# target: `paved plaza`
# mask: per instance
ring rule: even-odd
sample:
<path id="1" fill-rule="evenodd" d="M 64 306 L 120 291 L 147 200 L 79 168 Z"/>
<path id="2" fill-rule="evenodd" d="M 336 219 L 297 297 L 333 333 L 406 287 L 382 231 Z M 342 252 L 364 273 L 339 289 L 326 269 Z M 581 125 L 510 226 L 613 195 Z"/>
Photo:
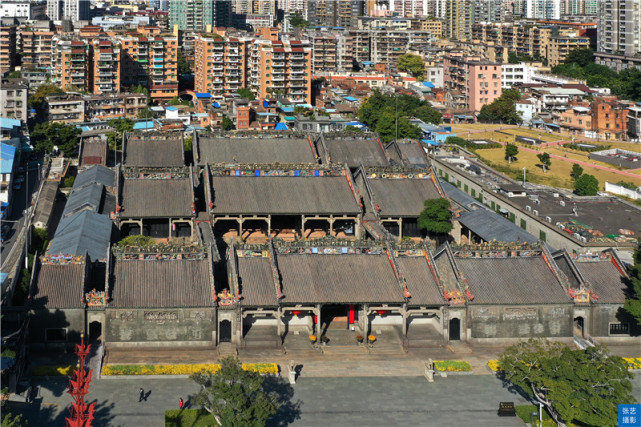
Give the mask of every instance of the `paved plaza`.
<path id="1" fill-rule="evenodd" d="M 292 403 L 272 425 L 311 426 L 436 426 L 440 427 L 489 426 L 523 426 L 517 417 L 497 417 L 496 412 L 499 401 L 513 401 L 516 405 L 528 403 L 523 397 L 505 388 L 499 380 L 489 375 L 451 375 L 447 378 L 436 378 L 435 383 L 429 383 L 422 377 L 382 377 L 300 378 L 293 389 Z M 186 378 L 148 378 L 126 379 L 100 379 L 92 383 L 88 401 L 98 401 L 95 426 L 162 426 L 166 409 L 178 408 L 178 398 L 183 397 L 189 406 L 189 396 L 198 390 L 195 384 Z M 32 405 L 12 403 L 14 412 L 23 412 L 32 426 L 63 425 L 71 397 L 65 393 L 67 382 L 63 379 L 43 379 L 36 381 L 40 388 L 40 395 Z M 146 401 L 138 403 L 139 387 L 150 393 Z M 634 379 L 636 396 L 641 392 L 641 379 Z M 291 394 L 292 389 L 286 385 L 283 391 Z"/>

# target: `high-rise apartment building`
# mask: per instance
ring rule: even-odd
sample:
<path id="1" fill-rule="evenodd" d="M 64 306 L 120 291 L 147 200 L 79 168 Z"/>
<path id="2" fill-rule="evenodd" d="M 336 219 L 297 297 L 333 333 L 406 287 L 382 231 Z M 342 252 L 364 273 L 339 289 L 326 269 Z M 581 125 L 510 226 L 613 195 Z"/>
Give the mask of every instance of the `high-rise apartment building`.
<path id="1" fill-rule="evenodd" d="M 90 16 L 90 0 L 47 0 L 47 15 L 50 20 L 58 21 L 61 20 L 69 20 L 74 21 L 89 20 Z"/>
<path id="2" fill-rule="evenodd" d="M 525 13 L 525 17 L 532 19 L 549 20 L 556 20 L 560 19 L 560 0 L 525 0 L 524 3 Z"/>
<path id="3" fill-rule="evenodd" d="M 362 0 L 309 0 L 308 7 L 308 19 L 312 25 L 349 28 L 358 28 L 358 17 L 363 15 L 364 11 L 364 4 Z"/>
<path id="4" fill-rule="evenodd" d="M 121 86 L 141 85 L 148 88 L 152 100 L 164 100 L 171 99 L 178 95 L 177 63 L 178 47 L 178 37 L 163 35 L 150 35 L 149 37 L 137 36 L 127 36 L 117 37 L 121 47 L 121 73 Z"/>
<path id="5" fill-rule="evenodd" d="M 16 49 L 16 25 L 8 25 L 0 21 L 0 74 L 8 71 L 12 71 L 17 60 Z"/>
<path id="6" fill-rule="evenodd" d="M 446 2 L 445 7 L 444 34 L 446 38 L 461 40 L 468 40 L 471 36 L 471 29 L 473 21 L 473 0 L 451 0 Z"/>
<path id="7" fill-rule="evenodd" d="M 177 26 L 179 30 L 188 31 L 198 30 L 199 31 L 204 31 L 212 27 L 226 27 L 231 25 L 231 2 L 224 0 L 170 0 L 169 16 L 170 26 L 173 27 Z"/>
<path id="8" fill-rule="evenodd" d="M 492 102 L 502 94 L 502 64 L 493 62 L 484 61 L 479 57 L 468 57 L 458 54 L 453 54 L 445 57 L 443 63 L 444 88 L 451 93 L 450 107 L 455 109 L 473 112 L 479 112 L 483 106 Z"/>
<path id="9" fill-rule="evenodd" d="M 85 40 L 72 40 L 56 36 L 52 39 L 52 82 L 64 90 L 69 91 L 79 90 L 84 91 L 90 91 L 90 60 L 89 43 Z"/>
<path id="10" fill-rule="evenodd" d="M 586 15 L 596 15 L 598 11 L 598 6 L 599 0 L 561 0 L 560 8 L 561 16 Z"/>
<path id="11" fill-rule="evenodd" d="M 421 16 L 428 15 L 428 0 L 389 0 L 389 9 L 393 14 L 406 17 L 411 16 Z"/>
<path id="12" fill-rule="evenodd" d="M 610 54 L 629 56 L 633 56 L 641 51 L 641 0 L 601 0 L 599 4 L 597 40 L 597 51 Z"/>
<path id="13" fill-rule="evenodd" d="M 52 40 L 55 34 L 55 31 L 46 30 L 40 31 L 35 29 L 32 31 L 22 31 L 21 35 L 22 49 L 22 67 L 25 69 L 51 69 L 52 63 Z"/>
<path id="14" fill-rule="evenodd" d="M 248 83 L 249 87 L 259 99 L 264 99 L 274 95 L 285 98 L 292 103 L 311 103 L 311 86 L 312 66 L 311 62 L 312 50 L 308 42 L 296 41 L 283 41 L 255 40 L 251 46 L 251 54 L 249 60 L 249 72 Z"/>
<path id="15" fill-rule="evenodd" d="M 93 40 L 91 44 L 92 61 L 91 66 L 91 83 L 90 92 L 97 94 L 114 94 L 120 92 L 121 80 L 121 49 L 111 41 L 105 40 Z"/>
<path id="16" fill-rule="evenodd" d="M 238 89 L 247 87 L 247 61 L 250 43 L 250 39 L 224 38 L 217 35 L 204 34 L 195 38 L 195 63 L 194 67 L 195 81 L 195 92 L 210 93 L 215 101 L 221 101 L 225 96 L 235 93 Z"/>

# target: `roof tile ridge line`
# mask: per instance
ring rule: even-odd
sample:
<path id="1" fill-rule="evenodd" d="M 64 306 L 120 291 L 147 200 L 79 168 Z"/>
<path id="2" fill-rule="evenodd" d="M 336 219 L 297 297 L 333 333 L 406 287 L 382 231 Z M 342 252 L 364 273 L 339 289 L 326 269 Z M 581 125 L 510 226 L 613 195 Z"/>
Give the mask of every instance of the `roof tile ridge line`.
<path id="1" fill-rule="evenodd" d="M 331 153 L 330 153 L 325 140 L 324 133 L 321 131 L 319 134 L 318 140 L 320 140 L 322 146 L 324 151 L 325 159 L 324 159 L 327 164 L 331 164 Z"/>
<path id="2" fill-rule="evenodd" d="M 185 133 L 182 129 L 181 132 L 181 147 L 182 145 L 181 155 L 183 164 L 185 164 L 185 159 L 186 161 L 185 154 L 185 148 L 184 150 L 185 144 L 184 146 Z M 193 144 L 192 146 L 192 154 L 193 152 Z M 192 156 L 192 164 L 193 162 L 193 154 Z M 193 136 L 192 138 L 192 144 L 193 142 Z"/>
<path id="3" fill-rule="evenodd" d="M 120 183 L 122 176 L 121 167 L 121 163 L 116 164 L 116 174 L 115 178 L 116 192 L 116 210 L 115 215 L 117 218 L 120 214 L 121 209 L 122 211 L 121 200 L 121 193 L 120 195 L 121 189 L 121 181 Z"/>
<path id="4" fill-rule="evenodd" d="M 276 295 L 278 300 L 282 299 L 284 296 L 282 292 L 282 286 L 280 278 L 280 273 L 278 269 L 275 257 L 274 243 L 272 237 L 270 237 L 268 245 L 268 257 L 270 261 L 270 266 L 272 271 L 273 283 L 276 291 Z"/>
<path id="5" fill-rule="evenodd" d="M 189 165 L 189 174 L 190 188 L 191 202 L 192 216 L 195 218 L 197 215 L 197 211 L 195 203 L 194 179 L 193 175 L 194 171 L 193 169 L 193 165 Z"/>
<path id="6" fill-rule="evenodd" d="M 385 241 L 386 253 L 395 276 L 397 280 L 398 284 L 402 289 L 404 298 L 407 300 L 411 298 L 411 294 L 408 289 L 406 280 L 401 270 L 391 249 L 389 240 L 387 238 Z"/>
<path id="7" fill-rule="evenodd" d="M 215 285 L 213 262 L 214 262 L 212 254 L 212 247 L 211 243 L 207 246 L 208 260 L 207 264 L 209 273 L 210 291 L 211 289 L 212 300 L 214 303 L 217 301 L 217 297 Z M 231 246 L 229 250 L 233 251 L 233 246 Z M 230 276 L 234 275 L 230 272 Z"/>
<path id="8" fill-rule="evenodd" d="M 624 278 L 629 279 L 630 277 L 626 270 L 627 270 L 624 263 L 622 261 L 613 248 L 609 248 L 602 252 L 608 252 L 611 256 L 611 261 L 623 276 Z"/>
<path id="9" fill-rule="evenodd" d="M 309 133 L 307 133 L 307 140 L 310 147 L 310 149 L 317 163 L 320 159 L 320 157 L 315 147 L 313 141 L 312 143 L 311 134 Z"/>
<path id="10" fill-rule="evenodd" d="M 375 196 L 371 187 L 369 183 L 366 171 L 364 166 L 361 162 L 361 165 L 359 169 L 362 173 L 362 177 L 367 193 L 370 202 L 370 206 L 375 217 L 380 222 L 380 218 L 376 208 L 376 204 L 374 200 Z"/>
<path id="11" fill-rule="evenodd" d="M 208 162 L 206 163 L 203 172 L 204 178 L 204 182 L 206 209 L 209 214 L 211 214 L 213 210 L 214 206 L 213 199 L 213 191 L 211 181 L 211 174 Z"/>
<path id="12" fill-rule="evenodd" d="M 460 291 L 461 291 L 465 294 L 469 291 L 469 285 L 466 279 L 463 275 L 459 266 L 454 257 L 451 246 L 447 240 L 444 244 L 444 250 L 453 269 L 456 279 L 455 287 Z M 464 295 L 466 299 L 469 299 L 468 295 Z"/>
<path id="13" fill-rule="evenodd" d="M 110 243 L 107 253 L 107 257 L 105 269 L 105 306 L 109 306 L 110 294 L 110 288 L 109 281 L 112 276 L 110 272 L 113 267 L 112 262 L 112 252 L 111 245 Z"/>
<path id="14" fill-rule="evenodd" d="M 389 143 L 388 143 L 384 151 L 386 157 L 389 163 L 390 162 L 391 164 L 391 156 L 388 151 L 389 148 L 392 147 L 398 155 L 401 160 L 401 163 L 403 167 L 409 167 L 404 164 L 403 163 L 403 155 L 397 143 L 397 141 L 393 141 Z M 377 135 L 377 140 L 379 140 L 380 145 L 380 141 Z"/>
<path id="15" fill-rule="evenodd" d="M 200 160 L 199 139 L 199 134 L 197 130 L 193 130 L 192 143 L 192 157 L 194 162 L 199 162 Z"/>
<path id="16" fill-rule="evenodd" d="M 439 179 L 437 177 L 436 172 L 432 163 L 430 161 L 430 166 L 429 168 L 431 181 L 433 182 L 440 196 L 450 201 L 450 205 L 452 208 L 452 202 L 450 198 L 448 197 L 443 189 Z"/>
<path id="17" fill-rule="evenodd" d="M 420 140 L 416 140 L 416 143 L 418 146 L 422 155 L 422 157 L 426 162 L 427 166 L 428 164 L 429 166 L 430 171 L 433 171 L 433 165 L 428 155 L 423 148 L 423 147 L 421 144 Z"/>
<path id="18" fill-rule="evenodd" d="M 360 196 L 357 192 L 357 189 L 355 188 L 355 184 L 353 181 L 351 172 L 347 164 L 345 164 L 344 167 L 344 174 L 354 198 L 357 206 L 358 206 L 360 210 L 360 214 L 362 214 L 362 208 L 360 208 Z"/>
<path id="19" fill-rule="evenodd" d="M 569 254 L 565 248 L 563 248 L 556 252 L 562 256 L 567 259 L 571 269 L 578 279 L 580 283 L 580 287 L 584 287 L 590 289 L 591 287 L 589 283 L 580 271 L 573 259 L 569 255 Z M 571 287 L 569 283 L 569 278 L 568 281 L 568 289 L 565 290 L 568 291 Z M 553 261 L 554 259 L 554 254 L 551 253 Z M 567 279 L 567 276 L 559 269 Z"/>
<path id="20" fill-rule="evenodd" d="M 39 281 L 35 278 L 40 275 L 39 274 L 41 268 L 42 262 L 39 255 L 37 249 L 34 255 L 34 260 L 32 268 L 30 281 L 29 286 L 29 290 L 28 297 L 27 301 L 25 305 L 29 308 L 31 308 L 34 301 L 36 283 Z"/>
<path id="21" fill-rule="evenodd" d="M 384 156 L 387 160 L 389 162 L 391 157 L 386 150 L 381 141 L 377 133 L 376 138 L 376 140 L 378 144 L 378 145 L 382 152 Z M 395 140 L 394 142 L 396 142 Z M 391 143 L 390 144 L 391 146 Z"/>
<path id="22" fill-rule="evenodd" d="M 121 162 L 125 162 L 125 155 L 127 142 L 129 133 L 125 131 L 124 130 L 122 138 L 121 157 Z M 114 150 L 117 156 L 117 147 L 118 146 L 114 147 Z"/>
<path id="23" fill-rule="evenodd" d="M 84 307 L 82 308 L 86 308 L 86 306 L 85 293 L 88 291 L 87 286 L 87 280 L 89 276 L 88 272 L 89 268 L 89 261 L 90 261 L 87 250 L 86 252 L 85 250 L 84 259 L 84 267 L 82 275 L 83 275 L 82 279 L 81 302 L 81 303 Z"/>
<path id="24" fill-rule="evenodd" d="M 435 280 L 442 293 L 445 289 L 444 285 L 439 272 L 431 251 L 430 250 L 427 238 L 425 238 L 422 242 L 424 249 L 424 257 L 430 269 L 431 273 Z"/>
<path id="25" fill-rule="evenodd" d="M 84 148 L 84 144 L 85 142 L 81 136 L 80 137 L 80 144 L 78 154 L 78 161 L 79 167 L 82 167 L 82 153 Z"/>
<path id="26" fill-rule="evenodd" d="M 541 256 L 544 261 L 552 273 L 555 277 L 566 293 L 571 289 L 570 285 L 569 280 L 566 275 L 561 272 L 559 268 L 554 261 L 553 257 L 549 250 L 546 246 L 541 244 L 542 248 Z"/>

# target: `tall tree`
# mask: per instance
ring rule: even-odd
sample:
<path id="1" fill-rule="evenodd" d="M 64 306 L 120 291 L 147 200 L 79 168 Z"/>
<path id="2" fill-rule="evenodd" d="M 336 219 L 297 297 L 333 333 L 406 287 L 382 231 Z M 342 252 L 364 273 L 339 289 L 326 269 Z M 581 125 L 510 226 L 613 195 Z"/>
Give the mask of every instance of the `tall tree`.
<path id="1" fill-rule="evenodd" d="M 444 198 L 440 198 L 438 199 L 429 199 L 424 201 L 424 209 L 420 214 L 418 221 L 418 227 L 434 234 L 441 235 L 449 233 L 453 227 L 451 220 L 452 216 L 450 201 Z"/>
<path id="2" fill-rule="evenodd" d="M 182 75 L 183 74 L 190 74 L 192 73 L 192 69 L 191 65 L 184 55 L 182 50 L 180 49 L 178 50 L 177 61 L 177 70 L 178 74 Z"/>
<path id="3" fill-rule="evenodd" d="M 544 174 L 548 169 L 549 171 L 551 164 L 551 159 L 549 154 L 547 153 L 542 153 L 537 155 L 537 157 L 541 163 L 543 170 Z"/>
<path id="4" fill-rule="evenodd" d="M 573 50 L 569 52 L 566 58 L 565 63 L 572 64 L 570 63 L 575 63 L 581 67 L 585 67 L 589 64 L 594 63 L 594 51 L 590 48 L 579 48 Z"/>
<path id="5" fill-rule="evenodd" d="M 111 149 L 120 149 L 122 145 L 122 141 L 124 133 L 133 131 L 134 125 L 133 120 L 127 118 L 121 117 L 122 118 L 112 119 L 108 121 L 108 125 L 114 129 L 114 131 L 107 132 L 106 135 L 108 139 L 109 145 Z"/>
<path id="6" fill-rule="evenodd" d="M 580 165 L 575 163 L 572 167 L 571 174 L 570 174 L 573 179 L 576 180 L 582 175 L 584 170 Z"/>
<path id="7" fill-rule="evenodd" d="M 40 85 L 33 94 L 30 95 L 28 99 L 28 103 L 30 107 L 36 109 L 38 114 L 42 113 L 42 109 L 44 104 L 45 99 L 48 95 L 55 94 L 64 93 L 64 91 L 58 86 L 54 84 L 46 83 Z"/>
<path id="8" fill-rule="evenodd" d="M 580 196 L 594 196 L 598 194 L 599 188 L 599 183 L 596 177 L 592 175 L 588 174 L 583 174 L 575 181 L 574 186 L 575 193 Z"/>
<path id="9" fill-rule="evenodd" d="M 627 364 L 622 358 L 610 354 L 606 348 L 601 346 L 591 347 L 584 350 L 572 350 L 566 344 L 539 339 L 530 339 L 507 348 L 499 360 L 504 381 L 518 387 L 545 407 L 560 427 L 572 421 L 577 421 L 585 425 L 604 426 L 616 426 L 618 404 L 634 403 L 630 379 L 634 376 L 627 370 Z"/>
<path id="10" fill-rule="evenodd" d="M 298 12 L 294 12 L 296 13 L 291 14 L 289 18 L 291 26 L 297 28 L 305 28 L 309 26 L 309 22 L 303 18 L 303 16 Z"/>
<path id="11" fill-rule="evenodd" d="M 512 160 L 516 160 L 516 156 L 519 152 L 518 147 L 514 144 L 508 143 L 505 147 L 505 158 L 510 164 Z"/>
<path id="12" fill-rule="evenodd" d="M 414 139 L 418 139 L 421 137 L 422 133 L 419 127 L 413 124 L 405 117 L 399 117 L 397 124 L 393 114 L 388 112 L 383 114 L 382 114 L 378 122 L 376 129 L 380 137 L 383 142 L 389 142 L 396 139 L 397 127 L 398 125 L 398 138 L 401 139 L 405 138 Z"/>
<path id="13" fill-rule="evenodd" d="M 249 426 L 264 426 L 269 418 L 278 412 L 279 404 L 277 395 L 266 391 L 264 385 L 264 378 L 256 372 L 244 370 L 238 358 L 231 356 L 220 360 L 221 369 L 214 374 L 204 371 L 194 374 L 190 378 L 202 388 L 193 398 L 195 403 L 202 406 L 205 410 L 219 417 L 223 426 L 236 426 L 240 427 Z"/>
<path id="14" fill-rule="evenodd" d="M 408 72 L 408 73 L 417 78 L 417 80 L 422 81 L 424 76 L 425 69 L 423 59 L 421 56 L 408 53 L 403 55 L 398 58 L 396 68 L 400 71 Z"/>
<path id="15" fill-rule="evenodd" d="M 246 98 L 251 101 L 255 100 L 256 99 L 253 93 L 250 89 L 246 88 L 240 88 L 236 90 L 236 92 L 237 94 L 244 98 Z"/>
<path id="16" fill-rule="evenodd" d="M 399 117 L 408 117 L 412 116 L 433 124 L 440 124 L 442 115 L 427 102 L 415 96 L 407 95 L 385 95 L 376 89 L 363 104 L 362 104 L 358 112 L 358 116 L 361 122 L 365 123 L 372 131 L 377 131 L 378 121 L 382 118 L 385 113 L 394 116 L 398 110 Z"/>
<path id="17" fill-rule="evenodd" d="M 515 107 L 516 101 L 520 99 L 520 92 L 511 89 L 507 89 L 502 92 L 500 97 L 496 99 L 491 103 L 483 106 L 478 116 L 478 120 L 484 122 L 499 122 L 515 124 L 521 122 L 521 118 Z"/>
<path id="18" fill-rule="evenodd" d="M 630 280 L 631 284 L 630 295 L 625 301 L 624 308 L 627 312 L 635 318 L 639 326 L 641 326 L 641 241 L 637 241 L 637 247 L 633 254 L 633 265 L 629 272 Z"/>
<path id="19" fill-rule="evenodd" d="M 229 117 L 225 116 L 224 116 L 221 123 L 221 128 L 226 131 L 233 130 L 235 127 L 233 122 Z"/>
<path id="20" fill-rule="evenodd" d="M 66 156 L 71 157 L 74 153 L 77 147 L 79 140 L 79 135 L 83 132 L 74 125 L 70 125 L 58 122 L 44 122 L 36 125 L 30 136 L 36 151 L 40 153 L 49 152 L 53 151 L 53 147 L 57 146 Z"/>

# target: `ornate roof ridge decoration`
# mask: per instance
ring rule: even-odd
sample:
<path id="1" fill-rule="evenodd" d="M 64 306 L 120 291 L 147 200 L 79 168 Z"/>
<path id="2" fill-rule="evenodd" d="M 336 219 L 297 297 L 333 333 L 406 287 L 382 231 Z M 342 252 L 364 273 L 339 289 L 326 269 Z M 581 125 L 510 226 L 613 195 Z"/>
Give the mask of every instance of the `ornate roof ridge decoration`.
<path id="1" fill-rule="evenodd" d="M 39 257 L 41 265 L 76 265 L 85 264 L 87 258 L 83 255 L 54 254 L 47 254 Z"/>
<path id="2" fill-rule="evenodd" d="M 321 165 L 314 163 L 231 163 L 219 162 L 210 164 L 210 168 L 212 176 L 340 176 L 344 174 L 345 168 L 342 164 L 325 164 Z"/>
<path id="3" fill-rule="evenodd" d="M 308 240 L 286 241 L 278 239 L 274 239 L 273 244 L 275 249 L 278 254 L 300 253 L 315 254 L 357 254 L 361 253 L 378 254 L 384 253 L 386 249 L 386 241 L 356 240 L 338 239 L 328 236 L 320 239 Z"/>
<path id="4" fill-rule="evenodd" d="M 126 179 L 188 179 L 190 176 L 190 170 L 188 166 L 168 167 L 150 167 L 128 166 L 122 166 L 122 176 Z"/>
<path id="5" fill-rule="evenodd" d="M 493 241 L 479 244 L 466 244 L 464 245 L 452 244 L 451 249 L 454 256 L 461 258 L 504 258 L 527 257 L 538 257 L 543 253 L 544 248 L 539 242 L 535 243 L 529 243 L 525 242 L 520 244 L 508 242 L 501 242 Z"/>
<path id="6" fill-rule="evenodd" d="M 379 178 L 386 179 L 432 179 L 432 174 L 429 169 L 425 169 L 399 166 L 377 166 L 375 167 L 367 167 L 363 168 L 366 176 L 369 179 L 375 179 Z"/>
<path id="7" fill-rule="evenodd" d="M 120 260 L 181 260 L 185 259 L 190 260 L 200 260 L 209 258 L 207 247 L 199 245 L 182 246 L 165 244 L 156 244 L 148 246 L 140 246 L 128 245 L 123 247 L 113 246 L 112 251 L 115 259 Z"/>
<path id="8" fill-rule="evenodd" d="M 182 136 L 177 136 L 174 134 L 169 134 L 165 132 L 161 131 L 153 131 L 149 132 L 135 132 L 127 133 L 127 141 L 142 141 L 146 140 L 151 141 L 158 141 L 163 140 L 172 141 L 176 140 L 178 141 L 182 141 Z"/>
<path id="9" fill-rule="evenodd" d="M 390 240 L 389 243 L 396 256 L 423 256 L 424 251 L 426 250 L 426 246 L 425 241 L 418 242 L 411 240 L 402 241 Z M 414 251 L 419 251 L 415 253 Z"/>
<path id="10" fill-rule="evenodd" d="M 374 132 L 364 132 L 356 134 L 351 133 L 347 132 L 323 132 L 324 136 L 326 140 L 343 140 L 347 141 L 356 140 L 376 140 L 379 136 Z"/>
<path id="11" fill-rule="evenodd" d="M 611 261 L 612 257 L 612 254 L 607 252 L 591 253 L 593 252 L 587 252 L 583 253 L 568 253 L 573 262 L 577 263 L 600 262 L 604 262 Z"/>
<path id="12" fill-rule="evenodd" d="M 280 273 L 276 261 L 276 256 L 273 243 L 273 240 L 270 240 L 270 244 L 268 245 L 268 249 L 267 253 L 269 260 L 272 273 L 275 290 L 277 295 L 277 299 L 281 299 L 285 297 L 282 292 L 282 287 Z"/>
<path id="13" fill-rule="evenodd" d="M 233 133 L 224 131 L 212 132 L 198 132 L 199 138 L 212 139 L 222 138 L 233 139 L 280 139 L 278 138 L 287 139 L 307 139 L 307 132 L 277 131 L 272 130 L 267 133 L 263 131 L 234 131 Z"/>

